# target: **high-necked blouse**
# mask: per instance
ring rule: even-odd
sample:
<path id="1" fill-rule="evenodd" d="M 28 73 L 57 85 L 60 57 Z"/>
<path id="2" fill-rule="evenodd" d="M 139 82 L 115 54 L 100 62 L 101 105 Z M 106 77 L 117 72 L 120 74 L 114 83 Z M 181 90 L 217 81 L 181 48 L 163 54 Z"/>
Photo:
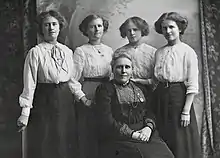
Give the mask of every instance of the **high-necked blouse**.
<path id="1" fill-rule="evenodd" d="M 71 49 L 64 45 L 60 43 L 52 44 L 45 42 L 43 42 L 30 49 L 26 57 L 24 65 L 24 70 L 23 74 L 24 86 L 23 91 L 19 98 L 19 102 L 21 107 L 28 108 L 32 108 L 32 104 L 35 90 L 37 83 L 53 83 L 58 84 L 61 82 L 68 82 L 69 87 L 72 93 L 78 98 L 79 98 L 85 95 L 81 90 L 81 84 L 73 78 L 73 73 L 75 70 L 73 62 L 73 53 Z"/>
<path id="2" fill-rule="evenodd" d="M 84 78 L 101 78 L 110 77 L 111 75 L 111 67 L 110 63 L 112 59 L 113 49 L 108 46 L 103 44 L 93 45 L 88 43 L 76 48 L 74 52 L 74 57 L 73 55 L 74 63 L 74 68 L 75 66 L 74 74 L 73 74 L 75 79 L 78 80 L 80 80 L 80 82 L 83 82 Z"/>
<path id="3" fill-rule="evenodd" d="M 179 43 L 172 46 L 167 45 L 163 47 L 158 49 L 155 54 L 155 63 L 154 74 L 157 79 L 162 82 L 185 82 L 185 84 L 187 88 L 187 94 L 190 93 L 198 93 L 198 61 L 197 56 L 194 50 L 188 45 L 182 42 Z"/>
<path id="4" fill-rule="evenodd" d="M 133 78 L 148 79 L 152 78 L 153 74 L 154 62 L 154 57 L 156 49 L 153 47 L 145 43 L 143 43 L 135 47 L 131 45 L 128 44 L 116 50 L 115 53 L 125 53 L 129 54 L 132 58 L 133 65 L 134 67 L 133 74 Z"/>

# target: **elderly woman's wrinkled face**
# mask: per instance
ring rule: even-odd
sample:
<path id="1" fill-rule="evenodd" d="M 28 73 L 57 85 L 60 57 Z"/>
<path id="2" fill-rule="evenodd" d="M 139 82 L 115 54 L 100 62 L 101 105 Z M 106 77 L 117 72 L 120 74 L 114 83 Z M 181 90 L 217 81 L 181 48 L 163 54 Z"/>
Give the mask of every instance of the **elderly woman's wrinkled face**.
<path id="1" fill-rule="evenodd" d="M 50 16 L 46 17 L 43 21 L 42 26 L 42 30 L 44 38 L 44 40 L 49 41 L 47 42 L 56 41 L 60 31 L 60 27 L 59 22 L 56 18 L 52 16 Z"/>
<path id="2" fill-rule="evenodd" d="M 180 30 L 178 26 L 175 21 L 171 20 L 165 20 L 161 23 L 162 31 L 162 32 L 164 36 L 167 40 L 168 41 L 174 41 L 179 40 L 180 32 Z"/>
<path id="3" fill-rule="evenodd" d="M 98 18 L 93 20 L 88 24 L 87 33 L 88 37 L 90 41 L 93 40 L 91 41 L 100 40 L 102 38 L 104 30 L 103 21 L 101 18 Z"/>
<path id="4" fill-rule="evenodd" d="M 122 58 L 118 58 L 115 62 L 113 68 L 114 77 L 116 81 L 122 84 L 126 83 L 127 82 L 128 82 L 132 75 L 132 61 L 125 57 L 120 57 Z"/>
<path id="5" fill-rule="evenodd" d="M 129 43 L 134 44 L 138 42 L 139 42 L 142 37 L 141 30 L 131 21 L 130 20 L 126 27 L 126 35 L 129 42 Z"/>

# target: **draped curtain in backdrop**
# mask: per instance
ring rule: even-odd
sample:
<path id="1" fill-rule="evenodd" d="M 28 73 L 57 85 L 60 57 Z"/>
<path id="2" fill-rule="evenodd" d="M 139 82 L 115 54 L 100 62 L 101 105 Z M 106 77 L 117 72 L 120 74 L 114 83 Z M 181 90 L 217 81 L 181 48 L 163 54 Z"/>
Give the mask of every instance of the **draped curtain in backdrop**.
<path id="1" fill-rule="evenodd" d="M 203 79 L 205 99 L 205 104 L 203 116 L 201 137 L 202 141 L 203 158 L 215 158 L 220 157 L 220 86 L 220 60 L 219 56 L 220 48 L 220 4 L 219 0 L 200 0 L 200 12 L 202 43 L 201 42 L 203 53 L 202 52 L 203 62 Z M 37 43 L 37 38 L 36 29 L 34 25 L 34 21 L 36 16 L 36 0 L 23 0 L 23 14 L 24 18 L 23 25 L 23 39 L 25 56 L 27 51 L 34 45 Z"/>

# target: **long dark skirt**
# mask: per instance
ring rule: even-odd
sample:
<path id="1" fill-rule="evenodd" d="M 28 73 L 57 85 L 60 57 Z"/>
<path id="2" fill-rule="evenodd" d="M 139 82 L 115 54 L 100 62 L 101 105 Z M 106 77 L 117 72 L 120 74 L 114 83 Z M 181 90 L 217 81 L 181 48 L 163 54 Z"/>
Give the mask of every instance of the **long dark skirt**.
<path id="1" fill-rule="evenodd" d="M 157 125 L 160 135 L 174 154 L 175 158 L 201 158 L 201 152 L 200 141 L 197 124 L 195 113 L 193 104 L 190 111 L 190 116 L 191 118 L 189 126 L 183 128 L 180 124 L 181 113 L 185 103 L 186 97 L 186 88 L 184 83 L 180 83 L 172 84 L 168 87 L 160 83 L 157 87 L 154 93 L 153 104 L 152 104 L 154 111 L 156 115 Z"/>
<path id="2" fill-rule="evenodd" d="M 36 89 L 34 101 L 33 108 L 31 112 L 29 123 L 27 129 L 27 150 L 28 158 L 78 158 L 77 137 L 76 126 L 75 111 L 73 101 L 73 97 L 70 91 L 67 83 L 53 84 L 49 84 L 45 83 L 43 84 L 38 84 Z"/>
<path id="3" fill-rule="evenodd" d="M 80 158 L 97 158 L 98 150 L 98 142 L 96 128 L 96 122 L 95 117 L 93 111 L 91 107 L 84 107 L 86 106 L 80 103 L 78 103 L 76 104 L 77 112 L 77 121 L 78 127 L 77 125 L 78 135 L 78 140 L 79 146 Z"/>
<path id="4" fill-rule="evenodd" d="M 174 158 L 173 154 L 167 146 L 165 142 L 159 137 L 157 131 L 155 131 L 150 140 L 148 141 L 150 142 L 133 141 L 111 140 L 103 142 L 100 142 L 100 149 L 99 154 L 100 152 L 99 158 Z"/>

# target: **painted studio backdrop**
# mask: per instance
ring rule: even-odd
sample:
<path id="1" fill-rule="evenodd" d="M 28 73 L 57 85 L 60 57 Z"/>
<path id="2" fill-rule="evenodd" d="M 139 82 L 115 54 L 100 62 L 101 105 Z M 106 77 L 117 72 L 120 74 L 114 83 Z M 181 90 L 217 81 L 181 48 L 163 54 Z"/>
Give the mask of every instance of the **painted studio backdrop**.
<path id="1" fill-rule="evenodd" d="M 69 24 L 68 28 L 64 30 L 59 38 L 59 40 L 67 45 L 74 50 L 76 47 L 81 45 L 87 42 L 87 38 L 84 37 L 79 30 L 78 27 L 82 20 L 88 15 L 92 13 L 98 14 L 102 16 L 108 20 L 110 25 L 108 32 L 104 35 L 103 42 L 111 47 L 115 50 L 126 43 L 126 39 L 121 38 L 119 30 L 120 25 L 128 18 L 132 16 L 138 16 L 146 20 L 150 26 L 150 33 L 146 40 L 147 43 L 157 48 L 165 44 L 165 39 L 160 35 L 155 32 L 153 26 L 155 21 L 163 12 L 174 11 L 178 12 L 186 16 L 189 21 L 189 25 L 184 36 L 183 40 L 191 46 L 197 53 L 199 60 L 200 68 L 201 68 L 201 40 L 199 20 L 199 1 L 195 0 L 165 0 L 167 1 L 161 0 L 148 1 L 144 0 L 37 0 L 37 12 L 39 12 L 51 9 L 55 9 L 61 12 L 61 14 L 65 16 Z M 200 75 L 200 91 L 196 98 L 194 102 L 196 110 L 196 112 L 199 128 L 201 128 L 202 113 L 203 107 L 203 90 L 201 82 L 201 72 Z M 200 69 L 200 73 L 202 70 Z"/>

